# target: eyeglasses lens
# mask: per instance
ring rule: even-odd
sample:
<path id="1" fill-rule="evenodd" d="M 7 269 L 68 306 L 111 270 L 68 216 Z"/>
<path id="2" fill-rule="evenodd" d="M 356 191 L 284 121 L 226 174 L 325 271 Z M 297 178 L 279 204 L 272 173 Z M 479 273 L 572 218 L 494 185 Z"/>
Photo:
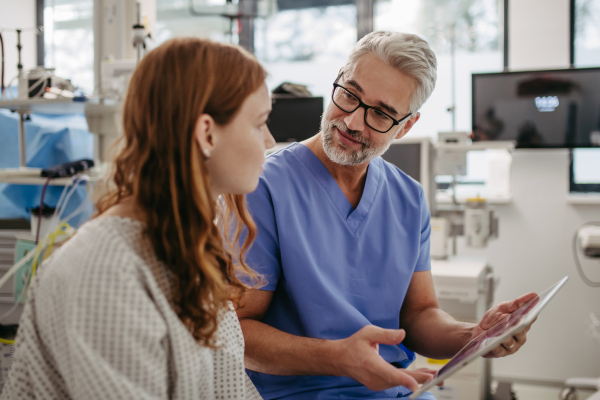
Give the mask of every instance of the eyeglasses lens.
<path id="1" fill-rule="evenodd" d="M 351 93 L 342 87 L 336 87 L 333 96 L 334 103 L 342 110 L 350 113 L 355 111 L 360 105 L 359 100 Z M 378 110 L 369 107 L 366 114 L 366 119 L 367 125 L 376 130 L 384 132 L 390 129 L 393 125 L 393 121 L 390 117 Z"/>

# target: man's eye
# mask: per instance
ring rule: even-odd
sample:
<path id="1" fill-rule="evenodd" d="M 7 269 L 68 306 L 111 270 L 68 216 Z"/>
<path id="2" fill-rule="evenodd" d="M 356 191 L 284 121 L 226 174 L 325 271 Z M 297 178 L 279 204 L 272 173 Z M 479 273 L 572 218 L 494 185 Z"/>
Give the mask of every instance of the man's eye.
<path id="1" fill-rule="evenodd" d="M 374 116 L 381 120 L 389 119 L 389 117 L 384 113 L 378 110 L 373 110 L 374 114 Z"/>
<path id="2" fill-rule="evenodd" d="M 348 92 L 346 91 L 343 92 L 345 97 L 347 98 L 345 99 L 351 100 L 355 100 L 354 96 Z"/>

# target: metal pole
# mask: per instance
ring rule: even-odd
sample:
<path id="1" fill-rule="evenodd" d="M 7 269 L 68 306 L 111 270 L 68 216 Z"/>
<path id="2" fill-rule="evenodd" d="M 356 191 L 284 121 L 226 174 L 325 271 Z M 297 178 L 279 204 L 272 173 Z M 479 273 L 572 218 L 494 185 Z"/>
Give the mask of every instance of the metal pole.
<path id="1" fill-rule="evenodd" d="M 481 399 L 486 400 L 493 400 L 493 396 L 491 392 L 492 374 L 492 359 L 488 358 L 483 359 L 483 368 L 482 373 L 483 377 L 482 382 L 482 388 Z M 487 269 L 486 280 L 486 284 L 487 288 L 486 293 L 486 311 L 492 307 L 493 303 L 495 286 L 493 272 L 492 268 L 489 265 L 485 268 Z"/>
<path id="2" fill-rule="evenodd" d="M 364 36 L 372 32 L 374 28 L 374 0 L 356 0 L 357 24 L 357 40 L 359 40 Z"/>
<path id="3" fill-rule="evenodd" d="M 18 52 L 18 64 L 17 64 L 19 76 L 20 77 L 23 71 L 23 67 L 21 57 L 22 50 L 21 39 L 21 34 L 22 30 L 21 29 L 17 29 L 16 31 L 17 35 L 17 47 L 16 45 Z"/>
<path id="4" fill-rule="evenodd" d="M 450 37 L 451 47 L 451 93 L 452 103 L 451 107 L 452 121 L 452 131 L 455 132 L 456 130 L 456 88 L 455 90 L 456 82 L 455 66 L 456 60 L 455 50 L 456 34 L 456 24 L 452 22 L 451 27 Z"/>
<path id="5" fill-rule="evenodd" d="M 137 22 L 137 26 L 142 26 L 141 3 L 139 2 L 136 3 L 136 7 L 137 19 L 136 17 Z M 137 42 L 136 41 L 137 59 L 137 60 L 138 65 L 140 61 L 141 61 L 143 48 L 143 43 Z"/>
<path id="6" fill-rule="evenodd" d="M 255 52 L 254 34 L 255 30 L 255 17 L 257 13 L 257 0 L 244 0 L 239 2 L 238 10 L 241 15 L 240 19 L 241 25 L 241 31 L 239 34 L 239 45 L 241 46 L 251 53 Z"/>
<path id="7" fill-rule="evenodd" d="M 24 122 L 25 118 L 25 112 L 21 111 L 18 111 L 19 115 L 19 127 L 18 131 L 19 139 L 19 151 L 20 163 L 20 167 L 26 167 L 26 155 L 25 132 Z"/>
<path id="8" fill-rule="evenodd" d="M 44 0 L 36 0 L 36 24 L 37 28 L 42 30 L 42 32 L 38 34 L 36 39 L 37 41 L 37 66 L 45 66 L 44 60 L 45 56 L 44 41 L 44 36 L 43 32 L 44 22 L 43 14 L 44 10 Z"/>

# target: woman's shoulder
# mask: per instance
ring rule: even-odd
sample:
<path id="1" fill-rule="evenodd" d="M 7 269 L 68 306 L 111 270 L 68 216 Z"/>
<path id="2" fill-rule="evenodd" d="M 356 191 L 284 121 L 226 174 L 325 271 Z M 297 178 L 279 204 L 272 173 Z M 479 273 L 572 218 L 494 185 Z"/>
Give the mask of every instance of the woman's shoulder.
<path id="1" fill-rule="evenodd" d="M 133 272 L 139 264 L 144 264 L 139 252 L 139 248 L 142 241 L 143 225 L 138 221 L 129 218 L 115 217 L 100 217 L 87 222 L 78 229 L 74 236 L 58 249 L 54 253 L 41 267 L 40 271 L 43 275 L 66 276 L 72 277 L 90 274 L 95 276 L 108 274 Z"/>

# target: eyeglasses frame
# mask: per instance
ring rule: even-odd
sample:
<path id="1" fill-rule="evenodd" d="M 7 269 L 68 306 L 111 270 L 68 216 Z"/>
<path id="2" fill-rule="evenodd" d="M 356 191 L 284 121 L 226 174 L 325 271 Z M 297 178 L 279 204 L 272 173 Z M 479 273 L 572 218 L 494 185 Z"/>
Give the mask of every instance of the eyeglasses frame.
<path id="1" fill-rule="evenodd" d="M 407 118 L 413 114 L 409 113 L 405 116 L 399 120 L 397 120 L 388 114 L 375 107 L 368 105 L 364 103 L 355 95 L 351 92 L 345 87 L 337 83 L 342 74 L 341 73 L 333 84 L 332 99 L 333 103 L 341 110 L 345 112 L 350 114 L 354 112 L 361 107 L 365 109 L 364 117 L 364 121 L 367 126 L 372 129 L 378 132 L 382 133 L 386 133 L 390 131 L 393 127 L 398 125 Z M 381 131 L 372 127 L 372 126 L 367 123 L 367 113 L 368 109 L 373 109 L 385 115 L 390 118 L 393 122 L 392 126 L 386 131 Z M 352 96 L 358 100 L 359 104 L 352 111 L 348 111 L 343 109 L 336 103 L 334 99 L 334 95 L 335 91 L 338 87 L 346 91 Z"/>

